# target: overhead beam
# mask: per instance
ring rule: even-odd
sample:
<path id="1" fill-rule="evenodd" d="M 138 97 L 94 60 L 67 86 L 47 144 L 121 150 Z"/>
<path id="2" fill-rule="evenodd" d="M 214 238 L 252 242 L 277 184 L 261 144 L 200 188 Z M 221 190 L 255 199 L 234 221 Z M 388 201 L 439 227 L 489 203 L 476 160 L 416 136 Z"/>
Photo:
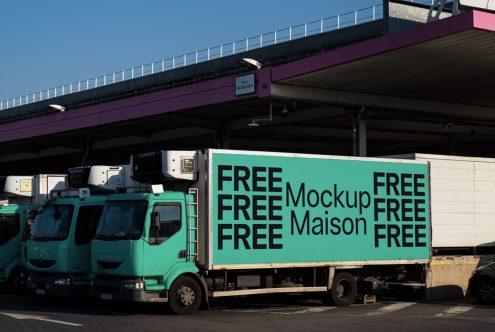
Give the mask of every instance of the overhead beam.
<path id="1" fill-rule="evenodd" d="M 277 83 L 271 83 L 272 97 L 283 98 L 299 99 L 323 102 L 346 106 L 363 106 L 405 110 L 423 112 L 453 116 L 491 120 L 495 120 L 495 108 L 471 105 L 407 98 L 345 91 L 333 90 L 320 88 L 299 86 Z"/>
<path id="2" fill-rule="evenodd" d="M 312 127 L 288 126 L 276 126 L 278 127 L 257 128 L 252 131 L 258 134 L 275 135 L 304 136 L 309 137 L 332 137 L 347 138 L 351 139 L 353 134 L 352 129 Z M 411 141 L 424 142 L 447 143 L 449 138 L 445 135 L 426 134 L 416 133 L 409 133 L 405 132 L 370 130 L 368 128 L 367 135 L 368 139 L 384 140 Z"/>
<path id="3" fill-rule="evenodd" d="M 206 135 L 214 135 L 214 130 L 192 127 L 183 128 L 163 131 L 151 133 L 148 137 L 136 136 L 126 136 L 117 138 L 95 141 L 92 144 L 92 150 L 100 150 L 130 145 L 135 145 L 177 139 L 189 137 L 199 136 Z"/>
<path id="4" fill-rule="evenodd" d="M 82 150 L 78 149 L 63 147 L 58 147 L 50 148 L 39 150 L 38 152 L 34 153 L 25 152 L 21 153 L 17 153 L 5 155 L 0 156 L 0 163 L 24 160 L 56 156 L 66 154 L 82 152 Z"/>
<path id="5" fill-rule="evenodd" d="M 343 107 L 327 106 L 298 110 L 296 111 L 292 110 L 285 116 L 272 116 L 272 121 L 267 121 L 259 122 L 260 127 L 272 126 L 282 124 L 286 124 L 310 120 L 325 118 L 335 116 L 339 116 L 347 114 L 349 110 Z M 232 131 L 248 128 L 248 123 L 253 119 L 260 117 L 261 116 L 257 114 L 250 117 L 229 121 L 226 125 L 226 131 Z M 266 116 L 269 116 L 269 108 L 266 111 Z"/>

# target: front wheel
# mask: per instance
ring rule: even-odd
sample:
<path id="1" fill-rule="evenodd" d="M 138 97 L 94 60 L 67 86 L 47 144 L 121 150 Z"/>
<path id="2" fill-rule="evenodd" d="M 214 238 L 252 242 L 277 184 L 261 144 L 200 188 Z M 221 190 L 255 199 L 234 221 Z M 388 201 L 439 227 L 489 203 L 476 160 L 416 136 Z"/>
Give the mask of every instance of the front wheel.
<path id="1" fill-rule="evenodd" d="M 474 290 L 474 294 L 478 301 L 483 304 L 490 305 L 494 305 L 495 303 L 495 281 L 491 279 L 483 279 L 477 282 Z"/>
<path id="2" fill-rule="evenodd" d="M 334 304 L 339 307 L 343 307 L 348 306 L 355 302 L 357 294 L 357 283 L 355 277 L 351 274 L 347 272 L 341 272 L 336 275 L 333 282 L 331 291 L 330 292 L 331 298 Z"/>
<path id="3" fill-rule="evenodd" d="M 202 294 L 201 289 L 197 281 L 191 277 L 185 276 L 179 276 L 173 283 L 170 289 L 169 294 L 169 306 L 173 313 L 178 315 L 183 314 L 188 314 L 196 311 L 199 309 L 202 299 Z"/>
<path id="4" fill-rule="evenodd" d="M 27 287 L 27 276 L 28 272 L 23 268 L 18 268 L 13 271 L 12 272 L 10 276 L 8 282 L 10 288 L 11 286 L 11 290 L 15 292 L 25 292 Z"/>

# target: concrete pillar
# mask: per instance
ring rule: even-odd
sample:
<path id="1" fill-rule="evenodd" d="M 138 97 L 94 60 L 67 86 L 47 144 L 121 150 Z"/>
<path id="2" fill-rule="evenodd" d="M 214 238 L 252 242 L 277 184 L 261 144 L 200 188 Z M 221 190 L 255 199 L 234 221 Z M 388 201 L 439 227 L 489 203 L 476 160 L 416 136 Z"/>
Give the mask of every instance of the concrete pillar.
<path id="1" fill-rule="evenodd" d="M 367 157 L 367 136 L 366 132 L 367 126 L 367 111 L 364 105 L 353 120 L 353 155 L 356 156 Z"/>

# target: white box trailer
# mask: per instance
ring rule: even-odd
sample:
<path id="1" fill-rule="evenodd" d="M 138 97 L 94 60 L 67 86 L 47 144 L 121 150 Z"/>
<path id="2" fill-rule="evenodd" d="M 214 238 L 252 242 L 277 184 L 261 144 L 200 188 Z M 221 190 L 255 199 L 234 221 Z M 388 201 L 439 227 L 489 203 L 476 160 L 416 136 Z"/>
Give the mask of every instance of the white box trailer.
<path id="1" fill-rule="evenodd" d="M 3 196 L 17 199 L 28 198 L 33 207 L 38 207 L 44 203 L 49 197 L 51 190 L 63 190 L 65 187 L 65 175 L 41 174 L 31 176 L 8 176 L 4 179 L 5 183 L 3 187 Z"/>
<path id="2" fill-rule="evenodd" d="M 421 161 L 428 161 L 430 165 L 432 244 L 434 251 L 440 251 L 448 249 L 469 249 L 476 252 L 490 248 L 495 248 L 495 158 L 462 157 L 458 156 L 424 154 L 416 153 L 412 154 L 389 156 L 393 158 L 410 159 Z"/>

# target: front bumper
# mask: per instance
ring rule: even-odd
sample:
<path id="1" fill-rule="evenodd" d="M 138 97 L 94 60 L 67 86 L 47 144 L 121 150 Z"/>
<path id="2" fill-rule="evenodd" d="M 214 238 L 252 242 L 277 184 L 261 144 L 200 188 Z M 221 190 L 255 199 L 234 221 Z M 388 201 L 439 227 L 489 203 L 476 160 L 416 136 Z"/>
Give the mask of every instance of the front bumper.
<path id="1" fill-rule="evenodd" d="M 126 284 L 144 284 L 143 280 L 139 278 L 133 277 L 128 278 L 124 277 L 118 278 L 111 278 L 102 276 L 98 276 L 91 281 L 89 292 L 91 297 L 107 300 L 123 301 L 128 302 L 168 302 L 168 291 L 147 291 L 143 289 L 127 289 L 123 286 Z"/>
<path id="2" fill-rule="evenodd" d="M 74 281 L 74 278 L 68 274 L 40 274 L 42 273 L 31 272 L 29 276 L 27 288 L 30 293 L 39 295 L 66 296 L 76 296 L 80 295 L 85 296 L 89 293 L 89 281 Z M 71 280 L 62 285 L 59 280 Z"/>

